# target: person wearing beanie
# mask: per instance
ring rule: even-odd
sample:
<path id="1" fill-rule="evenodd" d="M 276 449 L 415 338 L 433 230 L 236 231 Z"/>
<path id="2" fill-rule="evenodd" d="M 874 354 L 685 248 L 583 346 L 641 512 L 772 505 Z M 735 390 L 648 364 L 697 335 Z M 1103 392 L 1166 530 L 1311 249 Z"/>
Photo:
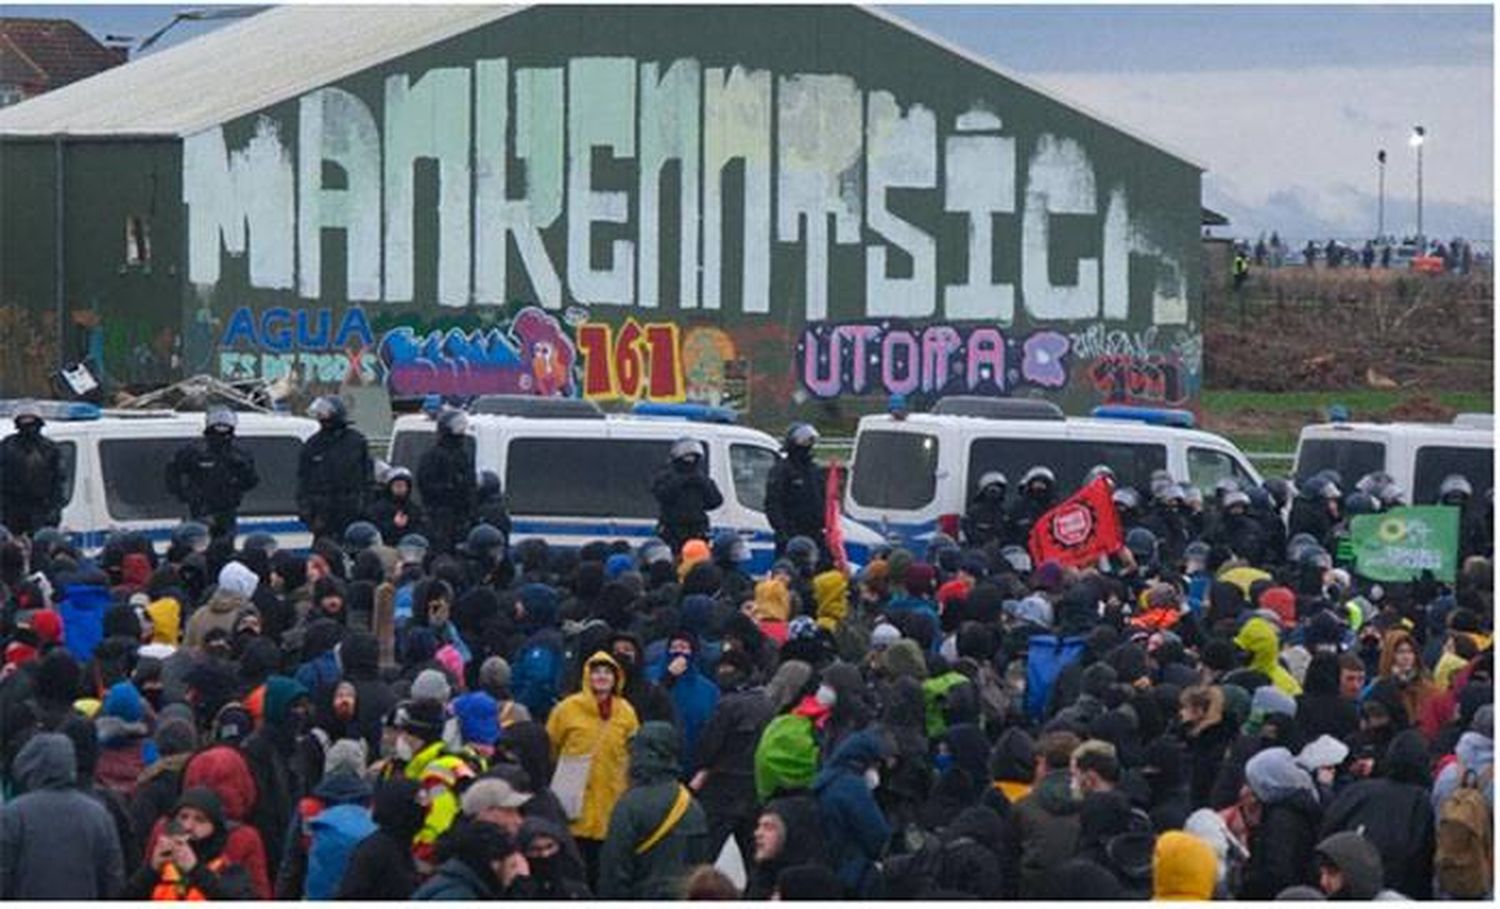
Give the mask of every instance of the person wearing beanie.
<path id="1" fill-rule="evenodd" d="M 1002 732 L 989 753 L 988 762 L 990 785 L 981 799 L 981 804 L 990 808 L 1003 817 L 1008 817 L 1012 806 L 1031 793 L 1036 777 L 1035 741 L 1022 729 L 1011 725 Z"/>
<path id="2" fill-rule="evenodd" d="M 248 869 L 230 859 L 226 852 L 229 839 L 229 827 L 221 801 L 212 789 L 190 787 L 179 797 L 164 835 L 157 838 L 144 864 L 135 871 L 120 893 L 121 899 L 162 901 L 247 900 L 256 898 Z"/>
<path id="3" fill-rule="evenodd" d="M 466 782 L 484 769 L 483 758 L 475 754 L 471 762 L 465 755 L 452 751 L 444 741 L 445 709 L 443 703 L 430 699 L 411 699 L 396 707 L 393 723 L 396 733 L 393 756 L 380 767 L 381 777 L 388 780 L 399 776 L 418 783 L 425 808 L 423 824 L 413 840 L 412 852 L 420 872 L 429 873 L 436 867 L 437 841 L 453 824 L 460 812 L 460 790 Z"/>
<path id="4" fill-rule="evenodd" d="M 218 629 L 231 633 L 237 616 L 243 609 L 252 608 L 251 600 L 260 582 L 256 574 L 241 562 L 232 561 L 225 564 L 218 574 L 216 590 L 206 603 L 192 614 L 187 624 L 184 641 L 184 645 L 190 648 L 202 648 L 209 632 Z"/>
<path id="5" fill-rule="evenodd" d="M 1384 870 L 1384 884 L 1412 899 L 1424 900 L 1432 898 L 1433 861 L 1436 848 L 1436 816 L 1429 792 L 1431 777 L 1426 742 L 1418 730 L 1410 729 L 1395 736 L 1376 768 L 1377 777 L 1355 782 L 1342 789 L 1326 808 L 1320 831 L 1325 836 L 1340 831 L 1359 831 L 1378 849 Z"/>
<path id="6" fill-rule="evenodd" d="M 742 856 L 750 854 L 757 806 L 754 779 L 754 753 L 762 733 L 776 712 L 764 689 L 752 683 L 756 668 L 747 652 L 732 648 L 723 654 L 715 671 L 715 680 L 721 693 L 718 705 L 700 733 L 695 754 L 688 756 L 688 763 L 698 768 L 689 784 L 708 816 L 709 840 L 716 848 L 731 834 L 736 837 Z"/>
<path id="7" fill-rule="evenodd" d="M 168 708 L 158 715 L 154 740 L 156 759 L 139 775 L 129 806 L 133 829 L 140 831 L 149 831 L 157 819 L 169 812 L 182 788 L 181 783 L 184 767 L 198 745 L 198 736 L 190 714 L 185 718 Z"/>
<path id="8" fill-rule="evenodd" d="M 424 822 L 424 807 L 419 803 L 420 787 L 415 781 L 397 777 L 380 783 L 374 791 L 372 817 L 377 829 L 358 843 L 351 854 L 334 898 L 340 900 L 401 901 L 408 900 L 418 885 L 417 869 L 412 857 L 411 844 Z"/>
<path id="9" fill-rule="evenodd" d="M 1213 899 L 1216 883 L 1217 861 L 1209 845 L 1194 835 L 1177 830 L 1168 830 L 1158 837 L 1153 851 L 1152 866 L 1153 899 L 1163 901 L 1207 901 Z"/>
<path id="10" fill-rule="evenodd" d="M 11 769 L 21 794 L 0 807 L 0 899 L 94 901 L 114 898 L 125 878 L 119 837 L 109 811 L 99 801 L 76 786 L 78 767 L 75 748 L 69 736 L 54 732 L 41 732 L 30 737 L 17 754 Z"/>
<path id="11" fill-rule="evenodd" d="M 272 675 L 265 684 L 263 721 L 241 746 L 255 777 L 257 796 L 253 822 L 267 846 L 267 868 L 272 881 L 276 880 L 282 854 L 279 845 L 301 797 L 312 790 L 323 763 L 321 747 L 313 736 L 307 734 L 312 714 L 310 693 L 299 682 L 285 676 Z"/>
<path id="12" fill-rule="evenodd" d="M 146 718 L 146 705 L 140 693 L 130 681 L 121 681 L 111 687 L 104 698 L 100 715 L 94 720 L 101 751 L 95 770 L 95 780 L 100 787 L 118 793 L 127 799 L 132 795 L 145 768 L 155 760 L 155 746 L 150 738 Z"/>
<path id="13" fill-rule="evenodd" d="M 1327 837 L 1317 844 L 1316 853 L 1319 876 L 1318 886 L 1330 900 L 1374 900 L 1381 891 L 1385 875 L 1380 852 L 1372 842 L 1357 832 L 1340 832 Z"/>
<path id="14" fill-rule="evenodd" d="M 452 687 L 445 673 L 436 669 L 424 669 L 417 676 L 410 687 L 410 698 L 415 701 L 431 701 L 445 706 L 452 696 Z"/>
<path id="15" fill-rule="evenodd" d="M 1271 586 L 1261 592 L 1257 601 L 1259 608 L 1273 613 L 1277 618 L 1282 629 L 1289 629 L 1297 625 L 1296 593 L 1289 588 L 1284 586 Z"/>
<path id="16" fill-rule="evenodd" d="M 412 894 L 411 899 L 417 901 L 472 901 L 506 899 L 525 899 L 529 891 L 529 868 L 516 838 L 495 825 L 483 823 L 467 823 L 454 826 L 438 843 L 437 857 L 441 863 L 434 874 Z"/>
<path id="17" fill-rule="evenodd" d="M 498 702 L 485 691 L 477 691 L 462 695 L 453 701 L 452 709 L 457 720 L 463 744 L 472 748 L 487 757 L 493 753 L 494 746 L 501 734 Z"/>
<path id="18" fill-rule="evenodd" d="M 1317 875 L 1312 856 L 1321 815 L 1316 787 L 1310 775 L 1295 763 L 1294 757 L 1286 748 L 1277 746 L 1262 749 L 1245 764 L 1245 780 L 1260 808 L 1260 820 L 1250 830 L 1248 846 L 1250 854 L 1238 898 L 1270 900 L 1288 886 L 1315 883 Z"/>
<path id="19" fill-rule="evenodd" d="M 513 697 L 510 689 L 511 679 L 511 667 L 505 659 L 497 654 L 484 659 L 479 671 L 479 686 L 497 702 L 499 714 L 499 725 L 502 730 L 515 724 L 532 721 L 532 715 L 527 707 Z"/>

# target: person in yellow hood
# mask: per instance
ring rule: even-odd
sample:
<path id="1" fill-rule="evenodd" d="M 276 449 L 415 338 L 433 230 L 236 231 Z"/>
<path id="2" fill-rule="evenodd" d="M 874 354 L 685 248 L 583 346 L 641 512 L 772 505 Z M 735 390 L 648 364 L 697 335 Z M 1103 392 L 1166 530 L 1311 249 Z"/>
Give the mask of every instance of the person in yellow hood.
<path id="1" fill-rule="evenodd" d="M 831 632 L 835 630 L 848 614 L 848 581 L 844 574 L 837 570 L 828 570 L 813 577 L 812 586 L 817 608 L 816 618 L 819 626 Z"/>
<path id="2" fill-rule="evenodd" d="M 1275 628 L 1263 618 L 1255 617 L 1246 622 L 1234 639 L 1234 644 L 1251 655 L 1250 668 L 1267 675 L 1276 687 L 1294 698 L 1302 693 L 1301 684 L 1278 662 L 1279 640 Z"/>
<path id="3" fill-rule="evenodd" d="M 560 701 L 549 714 L 546 727 L 557 769 L 551 784 L 570 819 L 569 827 L 596 877 L 598 853 L 606 836 L 611 812 L 628 787 L 628 743 L 640 724 L 634 709 L 624 697 L 625 671 L 607 652 L 599 651 L 588 659 L 583 670 L 581 690 Z"/>
<path id="4" fill-rule="evenodd" d="M 181 605 L 174 597 L 164 597 L 148 603 L 145 610 L 152 623 L 152 631 L 150 643 L 177 646 L 181 640 Z"/>
<path id="5" fill-rule="evenodd" d="M 1191 834 L 1174 830 L 1163 833 L 1156 841 L 1152 862 L 1153 884 L 1153 899 L 1161 901 L 1206 901 L 1212 899 L 1216 884 L 1217 860 L 1212 849 L 1206 842 Z"/>

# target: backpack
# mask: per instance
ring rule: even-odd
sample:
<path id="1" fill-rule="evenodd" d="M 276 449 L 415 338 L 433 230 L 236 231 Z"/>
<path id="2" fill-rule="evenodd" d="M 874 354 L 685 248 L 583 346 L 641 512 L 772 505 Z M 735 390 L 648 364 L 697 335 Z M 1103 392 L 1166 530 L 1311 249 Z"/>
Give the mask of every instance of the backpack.
<path id="1" fill-rule="evenodd" d="M 1041 634 L 1031 636 L 1028 642 L 1026 687 L 1024 705 L 1026 714 L 1034 723 L 1042 720 L 1052 687 L 1063 668 L 1079 659 L 1086 645 L 1083 637 L 1070 637 L 1060 638 L 1054 635 Z"/>
<path id="2" fill-rule="evenodd" d="M 557 701 L 562 661 L 560 654 L 554 649 L 539 641 L 525 644 L 512 669 L 511 690 L 514 699 L 525 705 L 534 717 L 546 717 Z"/>
<path id="3" fill-rule="evenodd" d="M 378 829 L 368 808 L 353 804 L 341 804 L 326 809 L 314 817 L 309 823 L 311 838 L 308 850 L 305 898 L 315 900 L 329 900 L 334 898 L 355 847 Z"/>
<path id="4" fill-rule="evenodd" d="M 1492 810 L 1482 791 L 1483 782 L 1492 772 L 1492 766 L 1479 775 L 1458 763 L 1458 785 L 1439 805 L 1434 863 L 1438 888 L 1445 895 L 1461 899 L 1475 899 L 1485 897 L 1492 889 L 1493 867 Z"/>
<path id="5" fill-rule="evenodd" d="M 757 796 L 764 803 L 779 789 L 788 790 L 803 788 L 811 785 L 817 773 L 819 761 L 819 748 L 811 718 L 794 714 L 783 714 L 773 719 L 764 730 L 757 744 L 754 756 L 754 777 Z"/>

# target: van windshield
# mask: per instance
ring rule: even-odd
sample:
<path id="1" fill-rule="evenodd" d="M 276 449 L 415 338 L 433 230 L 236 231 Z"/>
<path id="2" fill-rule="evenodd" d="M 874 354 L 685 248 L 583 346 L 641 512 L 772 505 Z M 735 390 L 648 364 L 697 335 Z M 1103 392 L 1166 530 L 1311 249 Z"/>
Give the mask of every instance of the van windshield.
<path id="1" fill-rule="evenodd" d="M 1303 440 L 1299 447 L 1296 462 L 1296 479 L 1299 484 L 1320 471 L 1331 469 L 1337 470 L 1349 489 L 1360 478 L 1370 473 L 1385 470 L 1385 443 L 1366 440 L 1321 438 Z"/>
<path id="2" fill-rule="evenodd" d="M 939 441 L 936 436 L 920 433 L 884 431 L 867 431 L 859 435 L 854 457 L 856 468 L 853 472 L 851 491 L 853 501 L 864 507 L 906 510 L 922 509 L 933 500 L 937 483 L 936 473 L 939 460 Z"/>
<path id="3" fill-rule="evenodd" d="M 1416 504 L 1430 504 L 1436 501 L 1442 480 L 1452 474 L 1461 474 L 1469 481 L 1476 499 L 1482 497 L 1493 485 L 1493 449 L 1449 446 L 1423 446 L 1417 450 L 1413 480 L 1412 501 Z"/>
<path id="4" fill-rule="evenodd" d="M 982 438 L 974 440 L 971 445 L 965 498 L 969 497 L 983 473 L 999 469 L 1008 479 L 1014 490 L 1025 472 L 1033 466 L 1043 466 L 1052 470 L 1057 480 L 1059 496 L 1069 494 L 1078 488 L 1089 469 L 1100 464 L 1108 465 L 1115 473 L 1119 485 L 1147 489 L 1152 471 L 1166 468 L 1166 453 L 1164 444 L 1130 443 L 1094 440 Z"/>
<path id="5" fill-rule="evenodd" d="M 655 519 L 659 509 L 650 488 L 655 475 L 668 461 L 672 439 L 516 438 L 509 442 L 504 486 L 510 512 L 516 515 L 574 517 L 605 517 Z M 706 459 L 701 468 L 709 469 Z"/>
<path id="6" fill-rule="evenodd" d="M 178 450 L 194 440 L 184 437 L 165 438 L 104 439 L 98 445 L 108 513 L 113 520 L 124 521 L 186 519 L 188 507 L 166 492 L 166 469 Z M 246 495 L 239 511 L 239 518 L 296 515 L 296 480 L 301 441 L 293 436 L 256 437 L 239 435 L 235 441 L 254 457 L 259 484 Z"/>

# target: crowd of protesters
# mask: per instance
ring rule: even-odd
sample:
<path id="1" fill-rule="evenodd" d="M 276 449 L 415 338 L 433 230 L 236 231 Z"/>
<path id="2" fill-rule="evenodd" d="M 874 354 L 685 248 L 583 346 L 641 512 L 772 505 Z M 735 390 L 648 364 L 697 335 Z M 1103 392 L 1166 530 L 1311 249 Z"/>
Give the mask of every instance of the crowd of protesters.
<path id="1" fill-rule="evenodd" d="M 1492 538 L 1488 500 L 1457 481 L 1444 485 L 1444 503 L 1463 509 L 1463 562 L 1456 583 L 1369 584 L 1339 559 L 1348 516 L 1400 505 L 1403 493 L 1383 476 L 1220 485 L 1205 495 L 1162 473 L 1145 488 L 1112 487 L 1125 545 L 1093 565 L 1034 562 L 1023 543 L 1059 492 L 1041 464 L 1012 492 L 1001 474 L 982 477 L 958 540 L 942 535 L 844 567 L 823 531 L 823 493 L 810 427 L 795 427 L 768 486 L 779 556 L 766 573 L 750 572 L 746 542 L 705 520 L 718 494 L 691 444 L 677 446 L 653 487 L 663 507 L 662 540 L 595 542 L 569 551 L 532 538 L 512 544 L 497 480 L 475 470 L 460 411 L 438 417 L 443 439 L 418 465 L 383 469 L 377 496 L 368 451 L 335 404 L 320 404 L 324 430 L 304 450 L 298 498 L 316 538 L 309 552 L 286 551 L 265 535 L 232 536 L 236 492 L 181 526 L 163 552 L 141 535 L 114 534 L 96 556 L 83 553 L 38 510 L 8 509 L 34 523 L 1 533 L 0 897 L 8 899 L 1064 899 L 1481 898 L 1492 892 Z M 179 467 L 255 473 L 222 449 Z"/>

